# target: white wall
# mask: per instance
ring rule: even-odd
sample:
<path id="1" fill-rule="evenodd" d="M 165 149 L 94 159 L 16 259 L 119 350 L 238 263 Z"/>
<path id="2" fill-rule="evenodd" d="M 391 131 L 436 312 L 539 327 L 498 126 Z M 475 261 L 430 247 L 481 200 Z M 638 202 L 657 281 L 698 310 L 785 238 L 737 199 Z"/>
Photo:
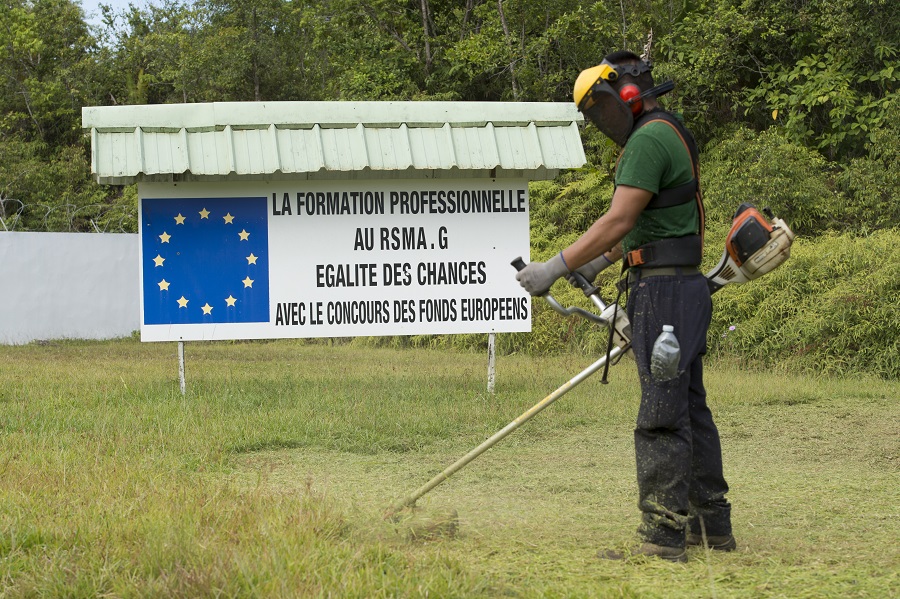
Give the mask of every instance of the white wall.
<path id="1" fill-rule="evenodd" d="M 136 234 L 55 233 L 0 232 L 0 344 L 24 344 L 35 340 L 68 338 L 89 339 L 106 339 L 127 336 L 140 327 L 139 270 L 139 238 Z"/>

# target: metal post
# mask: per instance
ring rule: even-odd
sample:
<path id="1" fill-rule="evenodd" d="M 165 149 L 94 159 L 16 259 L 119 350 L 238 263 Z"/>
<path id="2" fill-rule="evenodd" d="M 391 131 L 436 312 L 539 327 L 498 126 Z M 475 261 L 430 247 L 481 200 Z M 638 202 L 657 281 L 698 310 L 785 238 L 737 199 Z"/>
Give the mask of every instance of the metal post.
<path id="1" fill-rule="evenodd" d="M 184 350 L 184 341 L 178 341 L 177 348 L 179 367 L 179 372 L 180 390 L 182 395 L 186 395 L 185 369 Z"/>
<path id="2" fill-rule="evenodd" d="M 487 390 L 489 394 L 494 394 L 495 370 L 495 333 L 489 333 L 488 344 L 488 375 Z"/>

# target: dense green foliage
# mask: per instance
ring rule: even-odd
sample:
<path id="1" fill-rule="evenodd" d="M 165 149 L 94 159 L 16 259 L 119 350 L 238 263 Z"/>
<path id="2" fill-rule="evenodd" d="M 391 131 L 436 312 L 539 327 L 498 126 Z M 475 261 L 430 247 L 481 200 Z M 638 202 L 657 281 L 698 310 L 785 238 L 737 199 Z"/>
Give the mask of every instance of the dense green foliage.
<path id="1" fill-rule="evenodd" d="M 18 162 L 33 157 L 50 162 L 67 159 L 67 150 L 85 152 L 87 144 L 80 132 L 80 108 L 89 105 L 217 101 L 302 100 L 406 100 L 569 101 L 575 76 L 611 50 L 623 47 L 641 52 L 652 31 L 651 53 L 659 79 L 673 77 L 679 86 L 666 102 L 683 113 L 703 145 L 731 138 L 738 128 L 750 138 L 771 128 L 779 142 L 822 153 L 837 177 L 852 171 L 842 190 L 873 196 L 869 179 L 878 177 L 857 161 L 878 160 L 885 126 L 895 131 L 900 17 L 885 0 L 818 0 L 782 3 L 726 0 L 705 0 L 676 4 L 654 0 L 648 2 L 433 0 L 323 0 L 306 4 L 282 0 L 157 0 L 144 10 L 133 6 L 121 12 L 104 9 L 102 26 L 88 26 L 77 0 L 2 0 L 0 7 L 0 141 L 8 145 L 3 154 Z M 42 189 L 53 176 L 18 178 L 4 174 L 0 180 L 0 199 L 16 199 L 26 204 L 43 203 Z M 96 200 L 79 195 L 85 176 L 71 178 L 55 202 L 82 205 Z M 611 147 L 587 133 L 585 144 L 608 163 Z M 116 188 L 103 190 L 108 199 L 121 194 Z M 19 229 L 40 227 L 27 221 Z M 87 171 L 85 161 L 72 170 Z"/>
<path id="2" fill-rule="evenodd" d="M 426 100 L 569 101 L 576 74 L 616 48 L 644 51 L 650 33 L 657 80 L 675 79 L 676 91 L 663 99 L 666 106 L 681 113 L 700 141 L 709 221 L 708 260 L 714 264 L 734 208 L 744 200 L 771 207 L 795 228 L 805 247 L 858 247 L 867 269 L 887 259 L 864 240 L 879 231 L 878 239 L 897 237 L 900 134 L 897 82 L 900 75 L 900 13 L 886 0 L 809 0 L 778 3 L 749 0 L 648 1 L 476 0 L 324 0 L 302 3 L 285 0 L 157 0 L 148 9 L 104 10 L 102 26 L 88 26 L 77 0 L 0 0 L 0 219 L 14 230 L 134 230 L 134 189 L 96 186 L 89 179 L 88 141 L 81 133 L 80 108 L 95 105 L 222 101 L 330 100 Z M 589 126 L 582 134 L 589 161 L 584 168 L 532 186 L 532 258 L 547 257 L 582 232 L 608 206 L 616 148 Z M 501 351 L 551 351 L 562 340 L 594 349 L 593 335 L 578 335 L 581 325 L 563 326 L 536 304 L 535 334 L 502 339 Z M 894 376 L 896 371 L 867 361 L 861 368 Z M 889 345 L 878 345 L 895 365 L 900 357 Z M 403 341 L 414 344 L 444 344 L 448 341 L 429 338 Z M 465 335 L 452 343 L 482 343 Z M 897 320 L 896 310 L 888 306 L 885 317 Z"/>
<path id="3" fill-rule="evenodd" d="M 828 234 L 811 241 L 801 240 L 792 249 L 792 257 L 784 267 L 751 284 L 723 289 L 714 299 L 716 307 L 710 338 L 714 349 L 724 349 L 770 368 L 799 367 L 807 371 L 828 373 L 873 372 L 891 378 L 900 378 L 900 312 L 897 308 L 897 299 L 900 295 L 900 248 L 896 232 L 880 231 L 865 237 L 852 237 Z"/>

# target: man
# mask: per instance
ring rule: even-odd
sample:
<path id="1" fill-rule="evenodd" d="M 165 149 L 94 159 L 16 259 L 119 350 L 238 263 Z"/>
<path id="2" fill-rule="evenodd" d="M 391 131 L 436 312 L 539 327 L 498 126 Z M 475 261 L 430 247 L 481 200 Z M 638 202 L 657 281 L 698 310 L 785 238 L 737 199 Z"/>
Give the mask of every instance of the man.
<path id="1" fill-rule="evenodd" d="M 706 279 L 698 269 L 702 256 L 703 213 L 695 141 L 679 120 L 659 107 L 655 98 L 673 88 L 671 81 L 654 88 L 650 65 L 631 52 L 621 51 L 606 56 L 602 64 L 582 72 L 575 85 L 575 102 L 588 119 L 624 148 L 616 171 L 616 185 L 610 208 L 580 238 L 546 263 L 532 262 L 516 276 L 520 283 L 531 295 L 544 294 L 557 279 L 577 270 L 591 280 L 604 268 L 624 257 L 628 273 L 627 313 L 632 326 L 632 346 L 641 384 L 641 401 L 634 435 L 641 521 L 638 531 L 643 542 L 632 554 L 660 557 L 672 561 L 686 561 L 685 546 L 706 543 L 713 549 L 729 551 L 737 547 L 731 530 L 730 505 L 725 498 L 728 488 L 723 475 L 719 435 L 706 402 L 702 362 L 711 314 L 710 292 Z M 681 348 L 678 377 L 667 381 L 654 380 L 650 366 L 651 349 L 664 324 L 673 326 Z M 617 559 L 627 556 L 621 552 L 604 552 L 601 557 Z"/>

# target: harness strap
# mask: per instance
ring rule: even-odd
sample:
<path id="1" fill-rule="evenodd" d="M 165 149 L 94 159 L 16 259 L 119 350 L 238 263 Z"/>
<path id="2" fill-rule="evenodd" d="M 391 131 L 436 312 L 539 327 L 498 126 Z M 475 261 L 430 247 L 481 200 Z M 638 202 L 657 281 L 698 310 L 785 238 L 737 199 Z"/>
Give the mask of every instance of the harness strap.
<path id="1" fill-rule="evenodd" d="M 691 163 L 693 180 L 676 187 L 662 190 L 651 199 L 644 210 L 651 210 L 681 205 L 693 200 L 697 202 L 699 221 L 699 234 L 673 238 L 660 239 L 643 245 L 627 253 L 623 260 L 623 270 L 633 266 L 639 267 L 644 265 L 656 267 L 698 265 L 702 260 L 705 231 L 705 212 L 700 185 L 699 170 L 699 153 L 694 138 L 686 128 L 671 114 L 662 110 L 653 110 L 640 118 L 635 125 L 634 130 L 652 122 L 664 122 L 673 129 L 687 150 Z"/>
<path id="2" fill-rule="evenodd" d="M 691 161 L 694 180 L 695 190 L 693 195 L 696 199 L 699 213 L 700 224 L 701 250 L 705 235 L 705 212 L 700 184 L 699 167 L 699 153 L 694 138 L 675 117 L 669 113 L 661 110 L 654 110 L 640 118 L 635 125 L 634 131 L 647 124 L 657 121 L 666 123 L 675 131 L 688 151 Z M 676 202 L 670 205 L 678 205 L 691 199 L 687 196 L 677 195 L 684 200 L 677 202 L 673 191 L 672 201 Z M 653 205 L 659 196 L 652 199 L 647 208 L 652 209 L 657 208 L 668 207 L 668 205 Z M 685 186 L 680 186 L 672 189 L 679 190 Z"/>
<path id="3" fill-rule="evenodd" d="M 660 239 L 643 245 L 629 252 L 623 256 L 624 265 L 631 267 L 651 266 L 655 268 L 674 266 L 685 266 L 698 265 L 702 262 L 703 250 L 703 240 L 701 235 L 689 235 L 680 237 Z"/>

